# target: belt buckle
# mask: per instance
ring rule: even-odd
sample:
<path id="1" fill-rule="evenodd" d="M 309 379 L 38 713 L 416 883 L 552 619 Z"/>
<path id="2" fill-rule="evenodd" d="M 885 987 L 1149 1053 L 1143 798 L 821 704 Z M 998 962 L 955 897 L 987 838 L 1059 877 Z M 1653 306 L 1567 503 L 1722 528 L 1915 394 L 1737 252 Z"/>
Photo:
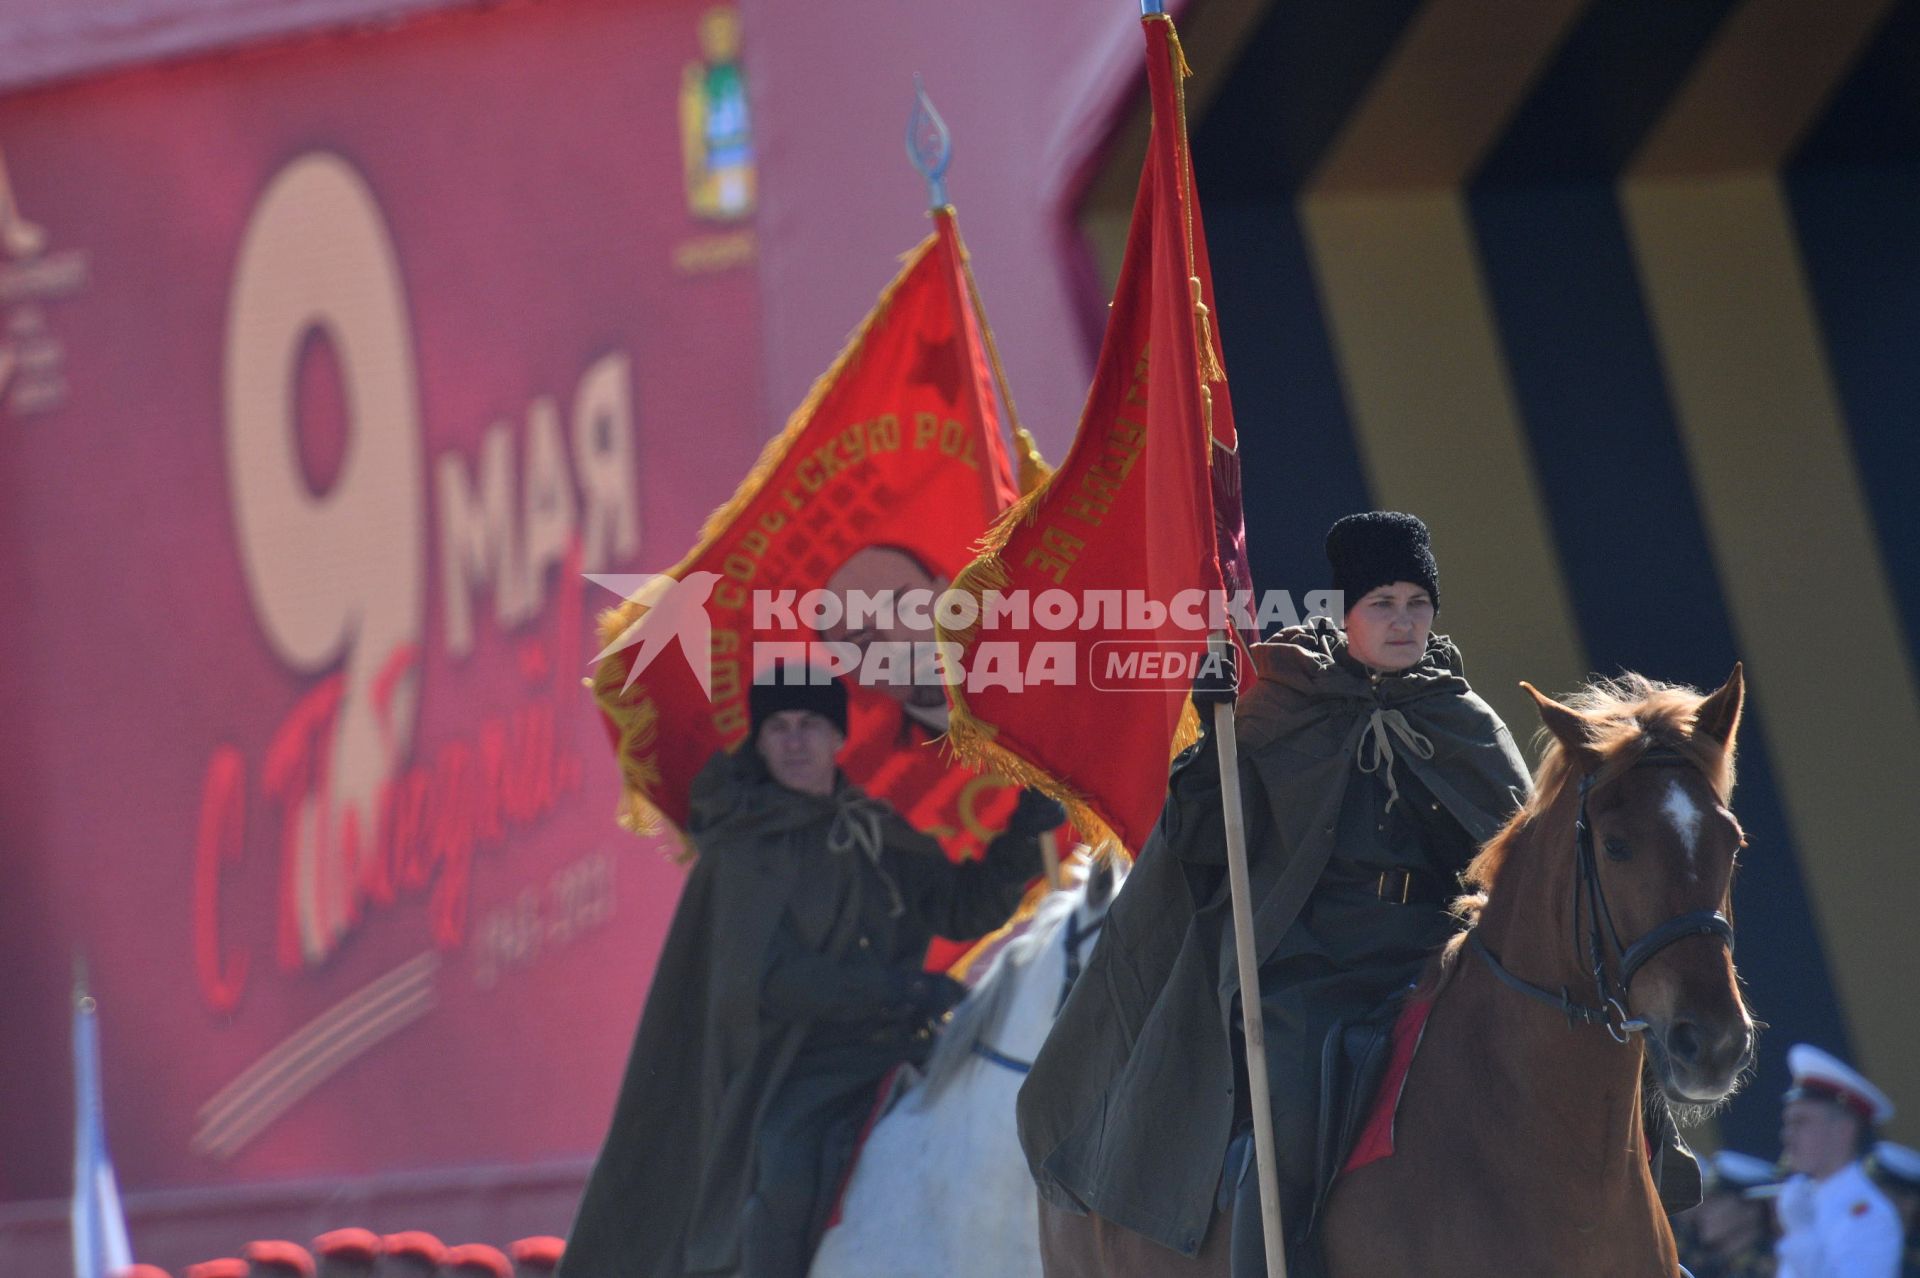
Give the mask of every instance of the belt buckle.
<path id="1" fill-rule="evenodd" d="M 1405 905 L 1409 902 L 1411 885 L 1411 872 L 1404 870 L 1381 871 L 1376 882 L 1376 894 L 1379 899 L 1391 901 L 1396 904 Z M 1389 875 L 1399 874 L 1400 879 L 1397 900 L 1393 897 L 1388 883 Z"/>

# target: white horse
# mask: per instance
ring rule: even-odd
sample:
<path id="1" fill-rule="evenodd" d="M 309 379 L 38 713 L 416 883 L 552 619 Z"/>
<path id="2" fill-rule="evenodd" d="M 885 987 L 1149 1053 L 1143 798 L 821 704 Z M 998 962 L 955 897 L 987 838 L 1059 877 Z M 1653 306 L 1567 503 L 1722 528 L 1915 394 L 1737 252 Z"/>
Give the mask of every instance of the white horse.
<path id="1" fill-rule="evenodd" d="M 1023 932 L 1007 942 L 983 977 L 956 1009 L 921 1077 L 901 1092 L 872 1130 L 844 1195 L 840 1223 L 827 1231 L 813 1261 L 809 1278 L 949 1278 L 956 1273 L 1041 1278 L 1036 1194 L 1016 1135 L 1015 1096 L 1088 954 L 1124 871 L 1114 872 L 1103 857 L 1073 886 L 1053 893 L 1040 904 Z"/>

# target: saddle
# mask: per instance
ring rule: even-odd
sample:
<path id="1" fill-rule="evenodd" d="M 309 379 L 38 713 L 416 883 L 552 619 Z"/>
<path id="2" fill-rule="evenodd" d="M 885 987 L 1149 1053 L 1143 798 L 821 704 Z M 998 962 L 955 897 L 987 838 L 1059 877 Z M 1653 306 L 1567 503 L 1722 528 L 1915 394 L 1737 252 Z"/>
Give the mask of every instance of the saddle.
<path id="1" fill-rule="evenodd" d="M 1407 987 L 1364 1015 L 1335 1022 L 1322 1042 L 1311 1209 L 1304 1221 L 1286 1220 L 1289 1273 L 1311 1278 L 1320 1274 L 1318 1235 L 1321 1214 L 1335 1182 L 1374 1110 L 1374 1103 L 1393 1062 L 1394 1029 L 1413 986 Z M 1233 1207 L 1244 1178 L 1255 1177 L 1251 1116 L 1246 1100 L 1249 1088 L 1239 1087 L 1235 1134 L 1228 1148 L 1216 1205 L 1223 1213 Z M 1244 1071 L 1244 1061 L 1236 1054 L 1236 1067 Z"/>
<path id="2" fill-rule="evenodd" d="M 1424 1016 L 1419 1005 L 1408 1003 L 1405 990 L 1359 1021 L 1336 1024 L 1323 1045 L 1314 1206 L 1310 1229 L 1317 1228 L 1319 1215 L 1339 1173 L 1392 1153 L 1391 1122 Z M 1697 1159 L 1682 1137 L 1650 1062 L 1644 1065 L 1642 1122 L 1650 1168 L 1663 1209 L 1671 1215 L 1697 1206 L 1702 1196 L 1702 1177 Z M 1395 1051 L 1395 1030 L 1403 1024 L 1412 1040 Z"/>
<path id="3" fill-rule="evenodd" d="M 1305 1232 L 1309 1236 L 1317 1232 L 1322 1212 L 1338 1174 L 1345 1168 L 1361 1131 L 1372 1112 L 1392 1055 L 1393 1030 L 1412 986 L 1400 991 L 1360 1019 L 1335 1023 L 1322 1044 L 1313 1207 Z"/>
<path id="4" fill-rule="evenodd" d="M 1289 1254 L 1301 1253 L 1305 1273 L 1317 1273 L 1317 1234 L 1324 1209 L 1339 1174 L 1392 1153 L 1391 1129 L 1394 1111 L 1431 1003 L 1409 1002 L 1410 985 L 1364 1016 L 1335 1023 L 1323 1040 L 1311 1211 L 1303 1226 L 1288 1220 Z M 1702 1196 L 1702 1176 L 1696 1156 L 1684 1141 L 1649 1062 L 1643 1092 L 1642 1124 L 1647 1155 L 1661 1205 L 1669 1215 L 1697 1206 Z M 1235 1116 L 1235 1134 L 1227 1152 L 1216 1206 L 1223 1212 L 1232 1208 L 1242 1177 L 1254 1175 L 1250 1112 L 1243 1084 Z"/>

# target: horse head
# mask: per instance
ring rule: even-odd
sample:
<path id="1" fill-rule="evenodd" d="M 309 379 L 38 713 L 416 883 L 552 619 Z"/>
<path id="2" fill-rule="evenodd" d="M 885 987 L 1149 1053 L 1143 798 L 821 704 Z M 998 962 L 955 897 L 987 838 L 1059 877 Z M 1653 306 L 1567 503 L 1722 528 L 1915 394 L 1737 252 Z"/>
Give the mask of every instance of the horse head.
<path id="1" fill-rule="evenodd" d="M 1741 996 L 1734 966 L 1731 891 L 1743 831 L 1730 808 L 1735 740 L 1744 700 L 1743 672 L 1737 664 L 1727 682 L 1711 695 L 1630 675 L 1596 683 L 1560 703 L 1523 684 L 1539 708 L 1548 742 L 1529 805 L 1471 866 L 1468 877 L 1487 887 L 1523 832 L 1539 844 L 1527 855 L 1528 909 L 1535 918 L 1552 920 L 1555 935 L 1518 938 L 1513 918 L 1505 919 L 1506 979 L 1539 995 L 1556 988 L 1568 1017 L 1604 1024 L 1619 1042 L 1641 1030 L 1652 1071 L 1670 1101 L 1693 1105 L 1714 1103 L 1733 1093 L 1752 1058 L 1755 1029 Z M 1526 964 L 1550 979 L 1538 983 L 1513 977 L 1524 952 Z"/>
<path id="2" fill-rule="evenodd" d="M 1597 687 L 1567 706 L 1533 692 L 1546 727 L 1570 763 L 1561 787 L 1582 805 L 1576 817 L 1576 875 L 1591 878 L 1574 886 L 1593 916 L 1588 959 L 1603 969 L 1630 1014 L 1644 1023 L 1649 1057 L 1663 1088 L 1676 1102 L 1711 1103 L 1730 1095 L 1751 1058 L 1755 1028 L 1742 1000 L 1733 961 L 1731 890 L 1743 831 L 1730 808 L 1735 740 L 1744 700 L 1743 672 L 1737 664 L 1726 683 L 1708 697 L 1631 678 Z"/>

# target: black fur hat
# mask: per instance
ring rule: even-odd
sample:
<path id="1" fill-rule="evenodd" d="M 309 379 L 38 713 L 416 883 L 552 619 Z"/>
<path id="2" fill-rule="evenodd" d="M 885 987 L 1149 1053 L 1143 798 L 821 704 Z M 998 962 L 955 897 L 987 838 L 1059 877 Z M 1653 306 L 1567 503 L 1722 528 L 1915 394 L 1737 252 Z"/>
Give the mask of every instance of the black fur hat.
<path id="1" fill-rule="evenodd" d="M 810 681 L 818 674 L 808 670 L 809 682 L 786 683 L 787 675 L 802 673 L 790 667 L 767 674 L 774 682 L 755 682 L 750 686 L 749 699 L 751 738 L 755 740 L 764 723 L 775 714 L 788 710 L 808 710 L 827 718 L 844 736 L 848 727 L 848 692 L 844 682 L 834 677 L 819 683 Z"/>
<path id="2" fill-rule="evenodd" d="M 1350 611 L 1371 590 L 1396 582 L 1408 582 L 1422 586 L 1432 599 L 1435 610 L 1439 609 L 1438 572 L 1427 527 L 1414 515 L 1389 511 L 1370 511 L 1342 517 L 1329 530 L 1324 548 L 1333 570 L 1333 585 L 1344 592 L 1343 608 Z"/>

